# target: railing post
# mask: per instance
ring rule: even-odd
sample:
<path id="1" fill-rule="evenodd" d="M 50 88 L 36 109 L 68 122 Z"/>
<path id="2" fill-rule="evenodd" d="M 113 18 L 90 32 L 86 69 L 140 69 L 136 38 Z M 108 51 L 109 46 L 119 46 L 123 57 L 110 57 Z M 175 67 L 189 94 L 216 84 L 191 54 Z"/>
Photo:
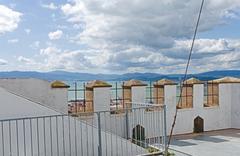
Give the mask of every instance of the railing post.
<path id="1" fill-rule="evenodd" d="M 98 156 L 102 156 L 102 147 L 101 134 L 101 121 L 100 114 L 101 116 L 100 112 L 97 112 L 98 124 L 98 140 L 99 138 L 98 142 L 99 140 L 98 149 Z"/>
<path id="2" fill-rule="evenodd" d="M 129 110 L 125 109 L 126 113 L 126 138 L 129 139 L 129 120 L 128 111 Z"/>
<path id="3" fill-rule="evenodd" d="M 84 112 L 86 112 L 86 89 L 85 91 L 86 87 L 85 83 L 83 83 L 83 90 L 84 102 L 83 100 L 84 104 L 83 102 L 84 106 L 83 104 L 84 108 Z"/>
<path id="4" fill-rule="evenodd" d="M 118 86 L 116 81 L 115 88 L 115 93 L 116 107 L 117 112 L 118 110 Z"/>
<path id="5" fill-rule="evenodd" d="M 150 103 L 152 104 L 153 103 L 152 98 L 152 82 L 150 80 Z"/>
<path id="6" fill-rule="evenodd" d="M 74 83 L 75 89 L 74 88 L 75 92 L 75 112 L 77 115 L 78 110 L 77 101 L 77 82 Z"/>
<path id="7" fill-rule="evenodd" d="M 163 106 L 164 120 L 163 118 L 164 122 L 164 155 L 167 156 L 168 155 L 167 152 L 168 152 L 167 149 L 167 129 L 166 116 L 166 105 L 163 105 Z"/>
<path id="8" fill-rule="evenodd" d="M 122 84 L 122 101 L 123 103 L 122 104 L 124 109 L 126 109 L 125 102 L 124 89 L 124 81 Z"/>

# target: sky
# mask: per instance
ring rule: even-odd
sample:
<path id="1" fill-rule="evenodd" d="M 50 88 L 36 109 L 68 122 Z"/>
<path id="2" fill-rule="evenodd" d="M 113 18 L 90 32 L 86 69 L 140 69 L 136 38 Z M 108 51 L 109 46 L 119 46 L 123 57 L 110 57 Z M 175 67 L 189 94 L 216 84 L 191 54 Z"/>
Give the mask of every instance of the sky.
<path id="1" fill-rule="evenodd" d="M 44 72 L 58 70 L 74 72 L 103 73 L 151 72 L 166 74 L 183 73 L 187 60 L 193 34 L 196 23 L 201 1 L 191 0 L 166 0 L 162 1 L 158 0 L 33 0 L 0 0 L 0 71 L 40 71 Z M 197 73 L 214 70 L 239 69 L 240 65 L 240 0 L 205 0 L 196 41 L 189 70 L 190 73 Z"/>

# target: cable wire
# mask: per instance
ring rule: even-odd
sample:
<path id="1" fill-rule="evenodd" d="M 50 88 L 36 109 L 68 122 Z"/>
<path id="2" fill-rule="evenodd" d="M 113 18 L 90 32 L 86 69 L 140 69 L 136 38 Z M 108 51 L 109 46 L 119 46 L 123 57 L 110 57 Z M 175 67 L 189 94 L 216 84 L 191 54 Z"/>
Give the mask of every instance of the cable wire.
<path id="1" fill-rule="evenodd" d="M 195 41 L 196 37 L 199 24 L 202 11 L 204 3 L 204 0 L 202 0 L 201 5 L 199 12 L 199 13 L 195 29 L 194 34 L 191 45 L 191 48 L 190 49 L 188 58 L 185 71 L 183 80 L 181 81 L 183 82 L 186 81 L 187 77 L 188 71 L 189 66 L 192 54 Z M 174 118 L 171 129 L 170 134 L 167 145 L 167 151 L 168 151 L 170 143 L 171 143 L 171 139 L 173 134 L 173 132 L 176 122 L 178 111 L 178 110 L 177 106 L 179 105 L 182 98 L 183 84 L 184 83 L 181 83 L 180 86 L 180 96 L 178 100 L 178 102 L 176 106 L 176 110 L 175 113 Z"/>

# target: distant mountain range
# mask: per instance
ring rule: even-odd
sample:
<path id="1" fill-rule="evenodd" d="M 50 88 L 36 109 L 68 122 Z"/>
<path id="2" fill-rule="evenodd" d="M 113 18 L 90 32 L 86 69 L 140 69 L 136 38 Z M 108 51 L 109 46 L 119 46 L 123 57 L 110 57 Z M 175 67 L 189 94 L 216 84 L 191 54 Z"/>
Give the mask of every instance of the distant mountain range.
<path id="1" fill-rule="evenodd" d="M 158 80 L 164 78 L 166 78 L 177 81 L 183 78 L 183 74 L 170 74 L 164 75 L 166 74 L 148 73 L 137 73 L 115 74 L 100 74 L 80 73 L 74 72 L 58 71 L 46 72 L 24 71 L 12 71 L 10 72 L 0 72 L 0 78 L 36 78 L 48 80 L 52 81 L 53 80 L 74 81 L 78 80 L 79 81 L 86 81 L 98 79 L 100 80 L 113 81 L 120 81 L 132 79 L 137 79 L 145 81 L 153 81 Z M 189 74 L 188 77 L 193 77 L 197 78 L 201 80 L 208 80 L 222 77 L 227 76 L 240 77 L 240 70 L 223 70 L 219 71 L 211 71 L 202 73 L 194 74 Z"/>

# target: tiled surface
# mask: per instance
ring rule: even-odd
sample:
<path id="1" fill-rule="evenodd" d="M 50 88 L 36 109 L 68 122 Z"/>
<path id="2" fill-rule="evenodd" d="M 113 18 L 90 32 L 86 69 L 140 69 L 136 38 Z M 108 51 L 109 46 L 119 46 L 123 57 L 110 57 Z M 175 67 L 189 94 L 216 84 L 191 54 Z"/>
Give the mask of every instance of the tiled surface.
<path id="1" fill-rule="evenodd" d="M 203 134 L 195 134 L 183 135 L 175 136 L 173 141 L 172 142 L 171 148 L 190 154 L 194 156 L 240 156 L 240 129 L 230 129 L 226 130 L 216 131 L 201 133 Z"/>

